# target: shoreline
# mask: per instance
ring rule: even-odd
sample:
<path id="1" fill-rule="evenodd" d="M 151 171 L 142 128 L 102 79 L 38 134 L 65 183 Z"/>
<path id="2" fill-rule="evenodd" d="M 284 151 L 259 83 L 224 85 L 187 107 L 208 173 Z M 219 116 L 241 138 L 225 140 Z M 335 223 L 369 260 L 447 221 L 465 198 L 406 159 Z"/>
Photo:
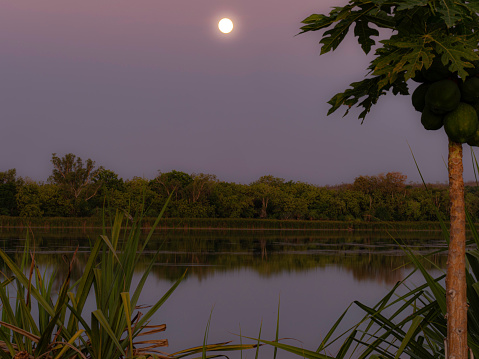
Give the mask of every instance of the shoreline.
<path id="1" fill-rule="evenodd" d="M 357 220 L 349 221 L 329 221 L 325 220 L 319 221 L 261 219 L 230 219 L 208 218 L 192 218 L 188 219 L 178 218 L 167 218 L 160 221 L 155 231 L 278 231 L 323 232 L 332 231 L 357 232 L 378 231 L 399 231 L 403 232 L 418 231 L 441 231 L 441 222 L 382 222 L 378 221 L 370 222 Z M 27 218 L 0 216 L 0 231 L 32 229 L 39 230 L 74 230 L 93 231 L 111 228 L 103 223 L 102 219 L 95 217 L 82 218 L 76 217 Z M 157 218 L 147 217 L 142 220 L 141 230 L 149 230 Z M 131 222 L 125 219 L 122 228 L 131 228 Z M 108 223 L 109 219 L 104 221 Z"/>

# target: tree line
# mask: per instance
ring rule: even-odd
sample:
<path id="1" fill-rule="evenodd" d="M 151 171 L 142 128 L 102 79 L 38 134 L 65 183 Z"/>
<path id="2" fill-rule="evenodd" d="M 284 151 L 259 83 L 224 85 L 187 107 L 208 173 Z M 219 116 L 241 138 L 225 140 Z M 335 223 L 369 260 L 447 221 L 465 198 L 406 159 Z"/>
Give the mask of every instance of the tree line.
<path id="1" fill-rule="evenodd" d="M 407 176 L 394 172 L 372 176 L 358 176 L 353 183 L 333 186 L 319 186 L 303 182 L 286 181 L 282 178 L 266 175 L 249 184 L 240 184 L 218 180 L 215 175 L 200 173 L 189 174 L 179 171 L 161 172 L 153 179 L 138 177 L 126 180 L 119 177 L 115 172 L 95 164 L 91 159 L 85 161 L 70 152 L 62 157 L 52 154 L 52 173 L 46 182 L 39 182 L 17 176 L 15 168 L 0 172 L 0 215 L 27 217 L 87 217 L 101 214 L 104 208 L 114 208 L 133 213 L 141 211 L 148 216 L 157 216 L 171 194 L 171 199 L 165 216 L 172 218 L 252 218 L 290 220 L 298 220 L 425 221 L 437 221 L 437 211 L 447 217 L 449 198 L 447 185 L 420 185 L 406 182 Z M 479 194 L 475 185 L 466 185 L 466 200 L 469 212 L 475 219 L 479 219 Z"/>

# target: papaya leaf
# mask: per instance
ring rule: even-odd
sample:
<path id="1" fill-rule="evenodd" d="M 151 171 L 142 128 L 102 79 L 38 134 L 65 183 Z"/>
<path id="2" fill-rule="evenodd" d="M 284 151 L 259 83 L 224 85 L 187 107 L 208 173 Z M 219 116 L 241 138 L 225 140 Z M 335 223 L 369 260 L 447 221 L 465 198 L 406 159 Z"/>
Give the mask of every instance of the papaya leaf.
<path id="1" fill-rule="evenodd" d="M 332 107 L 327 114 L 329 115 L 338 109 L 342 105 L 346 105 L 350 108 L 359 101 L 359 99 L 365 96 L 373 96 L 377 92 L 378 82 L 382 79 L 378 75 L 377 77 L 366 79 L 360 82 L 356 82 L 351 84 L 352 89 L 347 89 L 344 93 L 340 93 L 334 96 L 328 103 L 332 105 Z M 371 106 L 367 106 L 366 109 L 369 113 Z M 348 109 L 345 115 L 350 111 Z M 373 102 L 373 99 L 370 101 Z"/>
<path id="2" fill-rule="evenodd" d="M 324 33 L 323 37 L 319 43 L 322 44 L 321 51 L 321 55 L 330 51 L 335 50 L 344 39 L 348 33 L 351 25 L 358 22 L 363 22 L 359 26 L 355 35 L 366 53 L 371 49 L 371 41 L 373 45 L 375 42 L 369 37 L 379 35 L 378 31 L 367 26 L 368 19 L 365 17 L 371 12 L 371 16 L 369 20 L 374 19 L 374 13 L 371 11 L 376 8 L 372 3 L 356 11 L 352 11 L 356 6 L 350 4 L 341 8 L 335 7 L 329 14 L 329 16 L 315 14 L 302 21 L 308 25 L 301 27 L 302 33 L 310 31 L 316 31 L 336 24 L 332 29 L 328 30 Z M 384 14 L 381 14 L 380 19 L 384 20 Z"/>
<path id="3" fill-rule="evenodd" d="M 329 26 L 336 21 L 334 20 L 336 19 L 320 14 L 313 14 L 307 18 L 301 22 L 308 25 L 301 27 L 301 31 L 302 30 L 299 34 L 310 31 L 317 31 Z"/>
<path id="4" fill-rule="evenodd" d="M 372 61 L 374 68 L 373 75 L 382 75 L 389 79 L 389 83 L 393 83 L 396 76 L 400 73 L 404 72 L 405 81 L 415 77 L 416 72 L 424 68 L 429 68 L 435 56 L 429 44 L 429 38 L 423 36 L 419 36 L 415 38 L 404 39 L 400 41 L 394 39 L 380 41 L 386 46 L 391 49 L 389 52 L 385 51 L 380 52 L 380 57 Z M 384 82 L 379 85 L 385 85 Z"/>
<path id="5" fill-rule="evenodd" d="M 447 25 L 450 29 L 452 27 L 462 20 L 462 13 L 452 0 L 440 0 L 438 8 L 436 9 L 439 14 L 441 14 Z"/>
<path id="6" fill-rule="evenodd" d="M 464 68 L 469 68 L 474 67 L 471 62 L 474 61 L 479 60 L 479 56 L 474 51 L 475 49 L 468 46 L 467 42 L 460 38 L 455 38 L 444 35 L 434 39 L 436 51 L 440 54 L 442 54 L 441 59 L 443 64 L 447 65 L 450 61 L 449 70 L 452 72 L 457 72 L 459 76 L 464 79 L 469 75 Z"/>
<path id="7" fill-rule="evenodd" d="M 413 8 L 417 6 L 425 6 L 430 1 L 428 0 L 409 0 L 400 3 L 397 10 L 408 10 Z"/>
<path id="8" fill-rule="evenodd" d="M 367 14 L 362 18 L 370 22 L 379 27 L 384 28 L 392 29 L 395 27 L 396 23 L 392 17 L 388 15 L 388 13 L 384 11 L 379 8 L 371 10 L 368 14 Z"/>
<path id="9" fill-rule="evenodd" d="M 332 50 L 335 50 L 344 39 L 349 31 L 349 26 L 352 24 L 345 21 L 342 21 L 336 25 L 333 29 L 326 31 L 323 38 L 320 42 L 320 44 L 323 44 L 321 48 L 321 55 L 322 55 Z"/>
<path id="10" fill-rule="evenodd" d="M 321 41 L 319 43 L 322 44 L 321 53 L 322 55 L 330 51 L 335 50 L 338 46 L 343 40 L 349 31 L 350 26 L 354 23 L 361 20 L 361 18 L 365 16 L 373 9 L 374 5 L 373 4 L 363 9 L 356 11 L 352 11 L 353 6 L 345 6 L 342 11 L 338 13 L 336 20 L 339 20 L 338 24 L 332 29 L 325 32 Z M 361 36 L 357 40 L 362 44 L 364 43 L 367 48 L 367 41 L 365 37 Z M 364 35 L 368 37 L 365 33 Z"/>
<path id="11" fill-rule="evenodd" d="M 361 45 L 363 50 L 367 55 L 370 51 L 372 46 L 374 46 L 376 42 L 370 36 L 379 36 L 379 31 L 375 29 L 370 28 L 368 22 L 362 20 L 358 20 L 354 30 L 354 34 L 358 37 L 358 41 Z"/>
<path id="12" fill-rule="evenodd" d="M 479 3 L 472 1 L 470 1 L 470 2 L 466 4 L 465 3 L 461 3 L 457 4 L 467 9 L 469 12 L 474 13 L 479 13 Z"/>

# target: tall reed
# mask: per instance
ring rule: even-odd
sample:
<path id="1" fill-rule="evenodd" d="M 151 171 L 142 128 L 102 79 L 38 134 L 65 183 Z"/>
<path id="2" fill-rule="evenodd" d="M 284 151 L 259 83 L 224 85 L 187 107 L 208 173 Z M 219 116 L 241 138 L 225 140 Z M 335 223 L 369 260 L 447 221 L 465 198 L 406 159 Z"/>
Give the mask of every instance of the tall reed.
<path id="1" fill-rule="evenodd" d="M 157 339 L 158 333 L 165 331 L 166 325 L 149 323 L 152 317 L 171 295 L 185 277 L 186 271 L 182 274 L 168 291 L 159 299 L 150 298 L 153 303 L 143 314 L 143 306 L 139 302 L 141 293 L 158 255 L 151 256 L 137 284 L 133 286 L 134 272 L 140 262 L 156 228 L 167 206 L 168 201 L 145 237 L 141 213 L 133 218 L 118 211 L 108 226 L 103 224 L 103 232 L 92 246 L 87 262 L 79 279 L 72 283 L 71 274 L 76 252 L 69 260 L 69 270 L 57 294 L 52 290 L 57 277 L 56 272 L 51 273 L 41 272 L 35 261 L 35 248 L 30 247 L 29 235 L 19 264 L 0 249 L 0 257 L 13 275 L 4 274 L 0 286 L 0 296 L 2 307 L 0 326 L 0 358 L 44 358 L 48 359 L 71 358 L 114 359 L 121 358 L 181 358 L 200 353 L 239 350 L 254 348 L 256 345 L 232 345 L 228 343 L 208 344 L 183 350 L 177 353 L 167 354 L 159 349 L 167 345 L 167 339 Z M 92 295 L 94 299 L 94 309 L 86 308 L 87 300 Z M 142 339 L 148 335 L 157 335 L 152 339 Z M 35 304 L 38 310 L 33 310 Z"/>
<path id="2" fill-rule="evenodd" d="M 75 255 L 70 260 L 69 271 L 57 295 L 51 291 L 57 274 L 41 273 L 35 261 L 35 252 L 29 246 L 29 239 L 20 264 L 15 263 L 4 251 L 0 250 L 0 256 L 13 275 L 9 277 L 5 277 L 0 286 L 0 294 L 3 306 L 0 333 L 0 356 L 6 358 L 21 354 L 37 357 L 42 356 L 49 358 L 66 358 L 79 356 L 86 358 L 104 358 L 137 357 L 144 354 L 155 355 L 158 348 L 167 344 L 167 340 L 138 341 L 138 337 L 165 331 L 166 325 L 150 325 L 149 320 L 173 292 L 185 275 L 186 271 L 170 289 L 143 314 L 138 311 L 138 300 L 155 260 L 153 256 L 138 284 L 133 289 L 132 284 L 134 271 L 163 213 L 164 208 L 145 240 L 141 241 L 141 215 L 132 219 L 128 230 L 122 231 L 124 215 L 118 211 L 112 222 L 110 234 L 104 233 L 95 241 L 82 275 L 78 281 L 71 283 L 70 274 Z M 95 308 L 89 313 L 85 313 L 85 304 L 89 294 L 95 297 Z M 35 301 L 38 308 L 37 314 L 31 309 Z M 8 297 L 13 294 L 15 299 L 12 304 Z M 85 320 L 88 314 L 90 321 Z"/>

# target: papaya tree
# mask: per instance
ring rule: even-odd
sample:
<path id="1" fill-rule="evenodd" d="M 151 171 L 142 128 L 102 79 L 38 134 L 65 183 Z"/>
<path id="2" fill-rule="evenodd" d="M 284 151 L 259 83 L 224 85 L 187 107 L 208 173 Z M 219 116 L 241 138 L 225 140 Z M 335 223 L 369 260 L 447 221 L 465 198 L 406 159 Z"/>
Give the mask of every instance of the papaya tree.
<path id="1" fill-rule="evenodd" d="M 305 19 L 300 33 L 323 30 L 320 41 L 321 55 L 337 49 L 352 27 L 362 51 L 367 54 L 374 48 L 374 56 L 370 63 L 368 75 L 362 80 L 351 83 L 350 88 L 336 95 L 328 102 L 331 106 L 328 115 L 344 106 L 347 114 L 354 105 L 360 108 L 359 119 L 363 122 L 367 115 L 382 96 L 390 92 L 396 95 L 409 95 L 410 81 L 422 83 L 413 94 L 412 98 L 415 109 L 422 112 L 421 121 L 426 130 L 444 129 L 449 137 L 449 151 L 448 160 L 450 203 L 450 238 L 446 282 L 447 342 L 446 359 L 464 359 L 468 356 L 466 279 L 465 274 L 465 215 L 462 152 L 462 143 L 479 146 L 478 120 L 476 111 L 479 107 L 479 80 L 476 76 L 479 72 L 478 44 L 479 40 L 479 0 L 351 0 L 346 5 L 333 7 L 329 14 L 313 14 Z"/>

